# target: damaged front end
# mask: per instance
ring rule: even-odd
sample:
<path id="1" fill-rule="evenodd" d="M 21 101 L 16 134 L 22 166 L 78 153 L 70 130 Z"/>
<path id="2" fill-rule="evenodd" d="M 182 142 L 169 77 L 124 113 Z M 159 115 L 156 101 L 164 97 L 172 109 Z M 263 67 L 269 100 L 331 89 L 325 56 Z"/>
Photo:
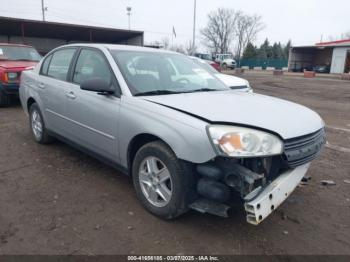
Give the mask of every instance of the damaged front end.
<path id="1" fill-rule="evenodd" d="M 211 161 L 196 166 L 196 171 L 199 177 L 197 185 L 197 193 L 199 197 L 195 202 L 190 205 L 191 208 L 203 213 L 210 213 L 224 217 L 228 216 L 227 212 L 231 207 L 233 197 L 239 195 L 244 202 L 244 208 L 247 214 L 247 222 L 256 225 L 260 223 L 280 205 L 293 191 L 297 186 L 309 168 L 309 163 L 312 159 L 316 158 L 325 142 L 325 133 L 323 129 L 309 135 L 284 141 L 284 149 L 282 154 L 266 157 L 244 158 L 223 157 L 221 156 Z"/>

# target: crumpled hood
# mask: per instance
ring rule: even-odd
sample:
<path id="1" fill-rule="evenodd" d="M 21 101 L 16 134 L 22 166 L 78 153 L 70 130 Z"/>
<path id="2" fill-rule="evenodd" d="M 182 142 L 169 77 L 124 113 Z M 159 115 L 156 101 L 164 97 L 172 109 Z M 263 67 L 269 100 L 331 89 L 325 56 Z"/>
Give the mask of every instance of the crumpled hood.
<path id="1" fill-rule="evenodd" d="M 293 138 L 312 133 L 322 128 L 325 125 L 319 115 L 313 111 L 305 107 L 295 103 L 280 99 L 253 93 L 245 93 L 230 91 L 216 91 L 214 92 L 206 92 L 142 97 L 143 99 L 186 112 L 197 116 L 212 122 L 221 122 L 262 128 L 277 133 L 284 139 Z"/>
<path id="2" fill-rule="evenodd" d="M 216 78 L 217 76 L 226 86 L 231 87 L 244 86 L 248 86 L 248 81 L 244 79 L 230 75 L 224 74 L 216 74 Z"/>

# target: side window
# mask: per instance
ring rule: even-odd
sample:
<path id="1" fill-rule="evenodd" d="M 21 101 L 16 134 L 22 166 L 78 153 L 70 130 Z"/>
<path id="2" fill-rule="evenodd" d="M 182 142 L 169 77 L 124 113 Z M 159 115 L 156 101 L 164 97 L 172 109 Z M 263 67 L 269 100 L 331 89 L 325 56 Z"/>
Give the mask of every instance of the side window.
<path id="1" fill-rule="evenodd" d="M 49 66 L 47 75 L 54 78 L 61 80 L 66 80 L 70 64 L 75 52 L 75 49 L 69 48 L 71 49 L 67 49 L 56 51 L 53 55 Z"/>
<path id="2" fill-rule="evenodd" d="M 108 63 L 100 52 L 88 49 L 83 49 L 80 53 L 77 61 L 73 76 L 73 82 L 79 84 L 86 80 L 93 78 L 103 78 L 111 83 L 112 79 L 112 74 L 109 67 Z"/>
<path id="3" fill-rule="evenodd" d="M 46 57 L 42 65 L 41 70 L 41 74 L 43 75 L 47 75 L 48 71 L 48 69 L 52 56 L 51 54 L 50 56 Z"/>

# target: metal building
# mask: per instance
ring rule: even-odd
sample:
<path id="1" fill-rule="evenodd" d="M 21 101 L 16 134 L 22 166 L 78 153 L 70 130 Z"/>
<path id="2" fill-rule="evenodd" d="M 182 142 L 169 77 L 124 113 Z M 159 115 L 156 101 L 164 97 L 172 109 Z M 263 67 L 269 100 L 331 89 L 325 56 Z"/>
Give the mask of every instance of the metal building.
<path id="1" fill-rule="evenodd" d="M 14 18 L 4 17 L 0 17 L 0 42 L 10 43 L 27 44 L 35 47 L 41 54 L 45 54 L 56 47 L 70 43 L 80 42 L 89 42 L 102 43 L 119 44 L 136 45 L 143 46 L 144 42 L 144 32 L 140 31 L 108 28 L 89 26 L 69 24 L 53 22 L 47 22 Z"/>
<path id="2" fill-rule="evenodd" d="M 337 74 L 348 73 L 350 72 L 350 40 L 344 40 L 318 43 L 313 46 L 299 46 L 290 48 L 288 67 L 290 71 L 299 72 L 306 70 L 313 71 L 315 67 L 326 66 L 329 68 L 328 72 Z"/>

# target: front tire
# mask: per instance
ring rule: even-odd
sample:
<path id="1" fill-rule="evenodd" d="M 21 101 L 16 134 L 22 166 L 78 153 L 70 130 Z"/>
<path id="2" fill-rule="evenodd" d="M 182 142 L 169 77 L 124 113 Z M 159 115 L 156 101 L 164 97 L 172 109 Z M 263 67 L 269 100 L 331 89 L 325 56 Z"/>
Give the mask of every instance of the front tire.
<path id="1" fill-rule="evenodd" d="M 34 103 L 30 106 L 29 113 L 29 118 L 31 131 L 34 139 L 37 143 L 42 144 L 47 144 L 52 143 L 54 139 L 48 134 L 43 117 L 38 105 Z"/>
<path id="2" fill-rule="evenodd" d="M 228 69 L 228 67 L 226 63 L 222 64 L 222 69 L 225 71 L 229 70 Z"/>
<path id="3" fill-rule="evenodd" d="M 147 144 L 140 148 L 136 154 L 132 166 L 133 181 L 137 196 L 145 208 L 150 212 L 158 217 L 165 219 L 172 219 L 177 217 L 184 213 L 188 210 L 188 206 L 195 197 L 195 181 L 191 165 L 185 161 L 179 160 L 169 147 L 161 141 L 155 141 Z"/>

